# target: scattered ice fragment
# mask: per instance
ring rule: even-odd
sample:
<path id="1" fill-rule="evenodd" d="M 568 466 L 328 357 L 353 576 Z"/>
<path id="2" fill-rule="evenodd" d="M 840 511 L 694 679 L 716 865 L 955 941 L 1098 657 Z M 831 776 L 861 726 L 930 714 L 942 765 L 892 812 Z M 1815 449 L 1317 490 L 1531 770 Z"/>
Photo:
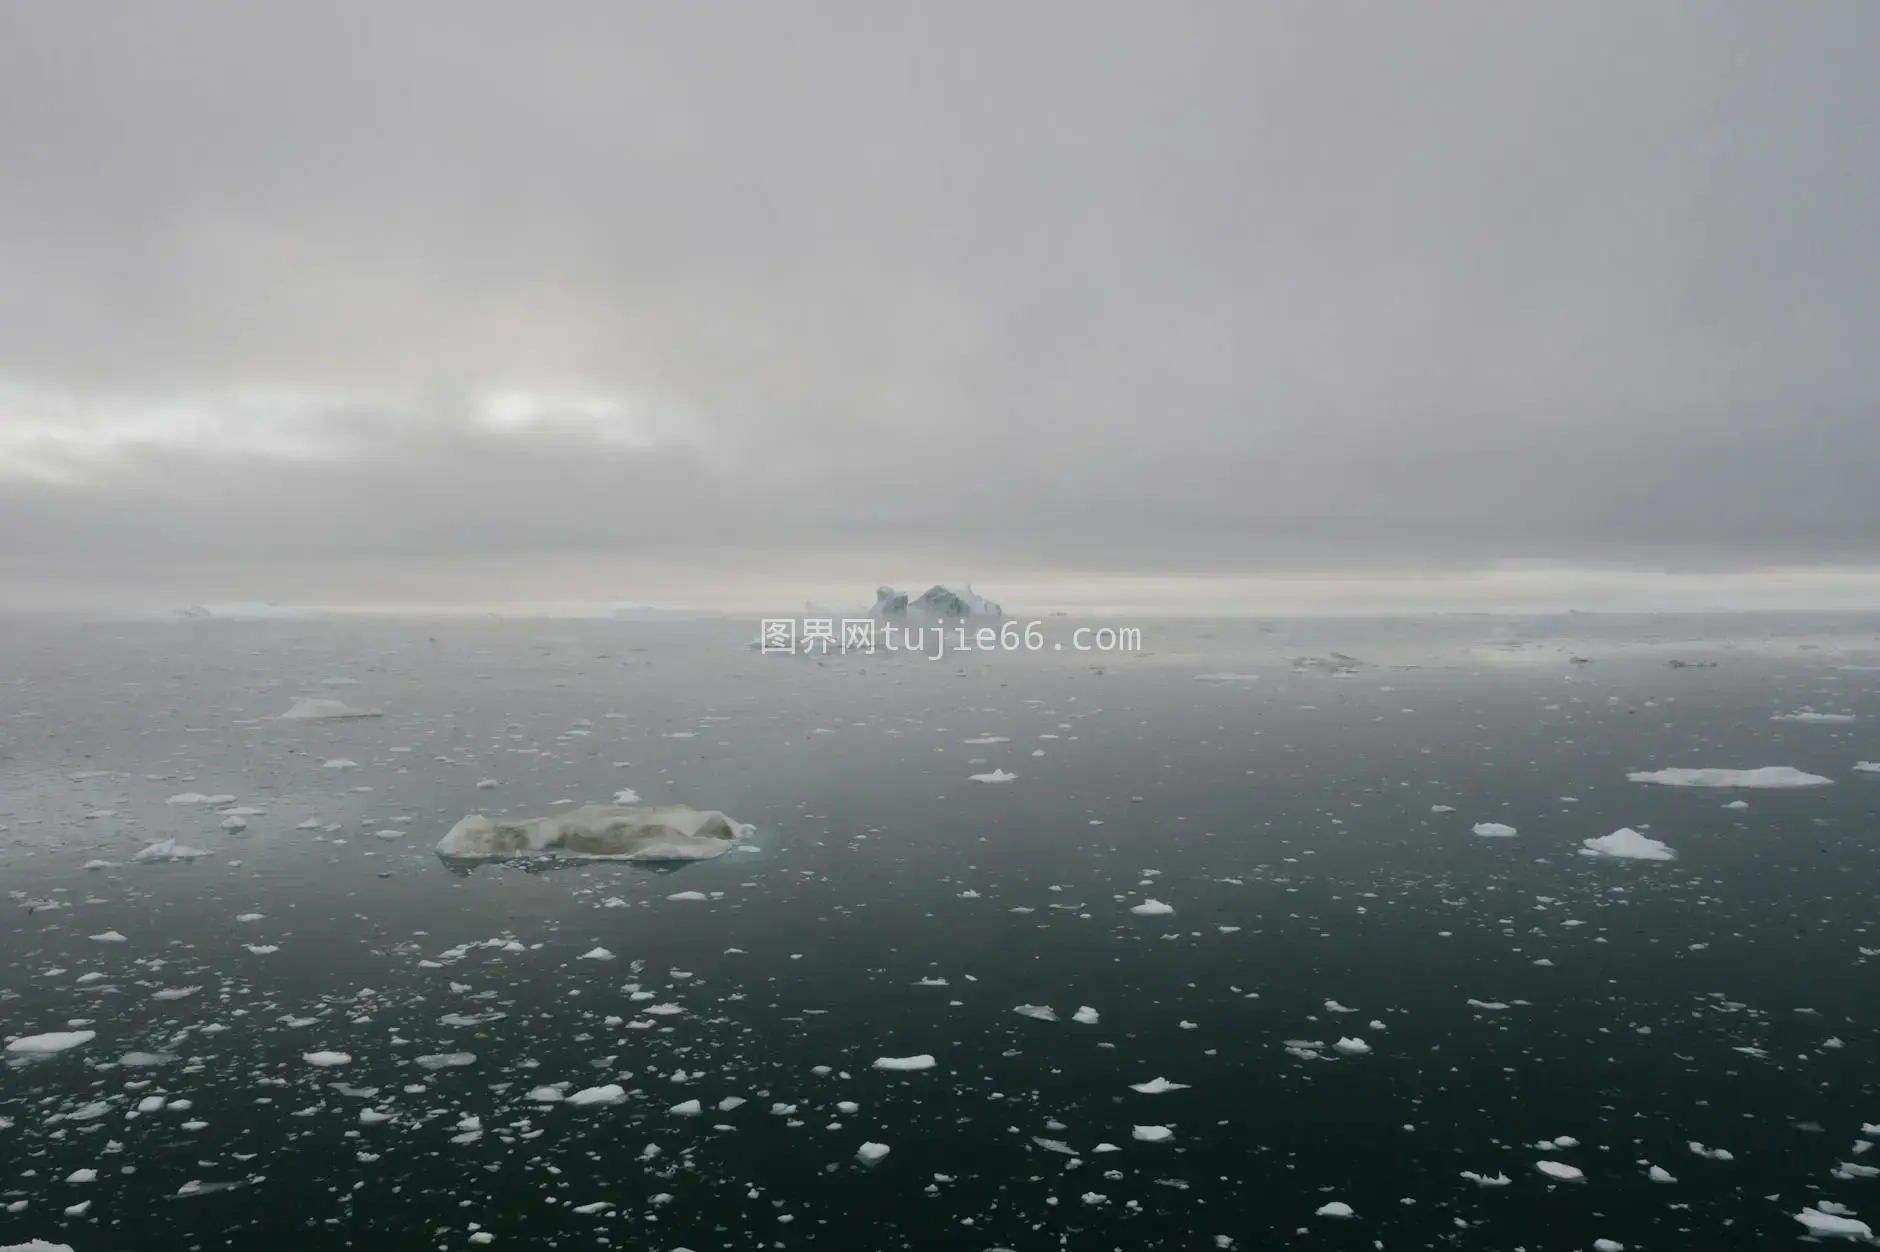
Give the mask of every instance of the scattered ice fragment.
<path id="1" fill-rule="evenodd" d="M 680 901 L 703 901 L 708 898 L 704 893 L 694 890 L 689 890 L 668 894 L 667 900 Z"/>
<path id="2" fill-rule="evenodd" d="M 1687 1146 L 1695 1154 L 1705 1158 L 1725 1162 L 1734 1160 L 1733 1154 L 1727 1150 L 1710 1148 L 1696 1141 L 1690 1141 Z"/>
<path id="3" fill-rule="evenodd" d="M 1474 825 L 1472 831 L 1476 836 L 1491 837 L 1514 837 L 1517 833 L 1516 827 L 1494 822 L 1482 822 Z"/>
<path id="4" fill-rule="evenodd" d="M 1617 1241 L 1605 1238 L 1596 1238 L 1592 1245 L 1594 1252 L 1625 1252 L 1625 1245 Z"/>
<path id="5" fill-rule="evenodd" d="M 598 946 L 580 955 L 579 959 L 600 960 L 604 961 L 615 959 L 613 953 L 603 947 Z"/>
<path id="6" fill-rule="evenodd" d="M 703 1111 L 701 1102 L 697 1099 L 691 1099 L 672 1106 L 668 1111 L 674 1114 L 687 1117 L 699 1116 Z"/>
<path id="7" fill-rule="evenodd" d="M 1169 1141 L 1175 1136 L 1172 1129 L 1165 1126 L 1153 1125 L 1145 1126 L 1139 1125 L 1132 1127 L 1132 1139 L 1144 1142 L 1157 1143 Z"/>
<path id="8" fill-rule="evenodd" d="M 1676 1178 L 1660 1166 L 1651 1165 L 1646 1173 L 1651 1182 L 1662 1184 L 1676 1183 Z"/>
<path id="9" fill-rule="evenodd" d="M 1498 1173 L 1493 1176 L 1487 1176 L 1471 1171 L 1461 1171 L 1461 1177 L 1471 1181 L 1479 1186 L 1485 1187 L 1510 1185 L 1512 1180 L 1504 1173 Z"/>
<path id="10" fill-rule="evenodd" d="M 351 1063 L 352 1057 L 347 1054 L 335 1051 L 318 1051 L 303 1055 L 303 1061 L 318 1067 L 333 1067 L 345 1065 Z"/>
<path id="11" fill-rule="evenodd" d="M 1316 1216 L 1345 1219 L 1354 1217 L 1355 1213 L 1351 1206 L 1345 1202 L 1333 1201 L 1322 1206 L 1315 1211 Z"/>
<path id="12" fill-rule="evenodd" d="M 1162 1077 L 1157 1077 L 1146 1082 L 1131 1085 L 1131 1089 L 1143 1094 L 1159 1094 L 1177 1090 L 1189 1089 L 1189 1084 L 1174 1083 Z"/>
<path id="13" fill-rule="evenodd" d="M 322 767 L 329 770 L 348 770 L 358 768 L 358 762 L 344 758 L 336 758 L 325 761 Z"/>
<path id="14" fill-rule="evenodd" d="M 1016 779 L 1016 774 L 995 768 L 991 773 L 976 774 L 969 776 L 969 780 L 984 783 L 1004 783 Z"/>
<path id="15" fill-rule="evenodd" d="M 1806 708 L 1793 713 L 1774 715 L 1771 720 L 1800 722 L 1805 723 L 1840 724 L 1853 723 L 1856 719 L 1855 715 L 1842 713 L 1825 713 Z"/>
<path id="16" fill-rule="evenodd" d="M 1022 1004 L 1013 1009 L 1017 1014 L 1045 1022 L 1058 1022 L 1059 1018 L 1055 1010 L 1049 1006 Z"/>
<path id="17" fill-rule="evenodd" d="M 88 937 L 93 941 L 107 943 L 119 943 L 128 942 L 128 938 L 115 930 L 111 930 Z"/>
<path id="18" fill-rule="evenodd" d="M 888 1155 L 891 1149 L 888 1145 L 875 1142 L 864 1142 L 856 1153 L 858 1159 L 864 1164 L 873 1165 Z"/>
<path id="19" fill-rule="evenodd" d="M 1099 1020 L 1098 1011 L 1089 1006 L 1082 1006 L 1073 1014 L 1072 1021 L 1079 1024 L 1097 1024 Z"/>
<path id="20" fill-rule="evenodd" d="M 1584 1174 L 1580 1169 L 1564 1163 L 1548 1160 L 1540 1160 L 1535 1163 L 1536 1169 L 1540 1172 L 1555 1180 L 1569 1182 L 1584 1182 Z"/>
<path id="21" fill-rule="evenodd" d="M 432 1071 L 469 1066 L 475 1063 L 477 1055 L 467 1052 L 433 1054 L 416 1057 L 413 1062 L 421 1067 Z"/>
<path id="22" fill-rule="evenodd" d="M 1333 1046 L 1334 1050 L 1344 1055 L 1353 1056 L 1368 1054 L 1372 1051 L 1371 1047 L 1359 1037 L 1344 1037 L 1336 1041 Z"/>
<path id="23" fill-rule="evenodd" d="M 1146 916 L 1171 915 L 1174 911 L 1172 906 L 1151 898 L 1131 908 L 1130 912 L 1137 915 Z"/>
<path id="24" fill-rule="evenodd" d="M 1654 861 L 1672 861 L 1677 855 L 1663 842 L 1647 837 L 1630 828 L 1622 828 L 1606 836 L 1584 839 L 1581 855 L 1610 859 Z"/>

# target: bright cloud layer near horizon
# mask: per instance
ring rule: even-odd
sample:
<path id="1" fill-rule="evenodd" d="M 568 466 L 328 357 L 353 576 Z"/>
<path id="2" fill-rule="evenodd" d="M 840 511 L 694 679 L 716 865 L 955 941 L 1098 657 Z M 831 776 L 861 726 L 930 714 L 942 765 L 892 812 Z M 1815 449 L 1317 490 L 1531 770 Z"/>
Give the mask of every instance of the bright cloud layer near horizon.
<path id="1" fill-rule="evenodd" d="M 1208 603 L 1276 578 L 1478 589 L 1484 576 L 1636 596 L 1640 571 L 1675 571 L 1679 595 L 1859 602 L 1880 536 L 1880 204 L 1879 10 L 1863 4 L 1455 2 L 1412 9 L 1333 3 L 803 5 L 729 8 L 470 2 L 252 7 L 13 6 L 0 47 L 0 581 L 0 606 L 248 599 L 319 601 L 745 600 L 926 578 Z"/>

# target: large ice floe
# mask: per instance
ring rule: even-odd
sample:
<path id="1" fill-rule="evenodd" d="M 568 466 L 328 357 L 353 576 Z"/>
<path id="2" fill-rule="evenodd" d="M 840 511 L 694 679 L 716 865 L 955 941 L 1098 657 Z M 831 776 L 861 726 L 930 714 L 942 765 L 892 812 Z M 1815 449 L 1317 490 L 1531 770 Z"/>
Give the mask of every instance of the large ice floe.
<path id="1" fill-rule="evenodd" d="M 1676 859 L 1676 853 L 1663 842 L 1648 837 L 1630 828 L 1623 828 L 1606 836 L 1584 839 L 1580 855 L 1612 859 L 1656 861 L 1670 861 Z"/>
<path id="2" fill-rule="evenodd" d="M 1696 787 L 1780 789 L 1829 785 L 1833 780 L 1824 776 L 1808 773 L 1791 766 L 1765 766 L 1748 769 L 1712 768 L 1669 768 L 1652 771 L 1631 772 L 1627 776 L 1629 781 L 1670 786 Z"/>
<path id="3" fill-rule="evenodd" d="M 493 820 L 479 813 L 463 817 L 440 841 L 435 851 L 445 859 L 506 859 L 527 857 L 664 862 L 704 860 L 720 856 L 754 833 L 755 828 L 714 810 L 695 810 L 685 806 L 633 807 L 587 805 L 557 815 L 509 820 Z"/>

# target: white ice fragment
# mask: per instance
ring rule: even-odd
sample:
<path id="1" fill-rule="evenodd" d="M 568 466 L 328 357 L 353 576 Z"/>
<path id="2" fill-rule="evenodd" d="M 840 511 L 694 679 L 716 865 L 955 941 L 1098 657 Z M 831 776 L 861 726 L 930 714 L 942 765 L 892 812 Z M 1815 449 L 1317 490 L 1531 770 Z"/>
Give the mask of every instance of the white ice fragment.
<path id="1" fill-rule="evenodd" d="M 1333 1201 L 1322 1206 L 1315 1211 L 1315 1216 L 1344 1219 L 1353 1218 L 1355 1214 L 1351 1206 L 1345 1202 Z"/>
<path id="2" fill-rule="evenodd" d="M 1482 822 L 1475 824 L 1472 828 L 1472 833 L 1478 836 L 1489 837 L 1514 837 L 1517 833 L 1516 827 L 1494 822 Z"/>
<path id="3" fill-rule="evenodd" d="M 603 947 L 598 946 L 580 955 L 579 959 L 598 960 L 605 961 L 615 959 L 613 953 Z"/>
<path id="4" fill-rule="evenodd" d="M 345 1053 L 334 1051 L 318 1051 L 303 1055 L 303 1060 L 317 1067 L 332 1067 L 341 1066 L 351 1063 L 352 1057 Z"/>
<path id="5" fill-rule="evenodd" d="M 691 1117 L 700 1115 L 703 1110 L 701 1101 L 697 1099 L 691 1099 L 672 1106 L 668 1111 L 679 1116 Z"/>
<path id="6" fill-rule="evenodd" d="M 1663 842 L 1650 838 L 1630 828 L 1622 828 L 1607 836 L 1584 839 L 1580 855 L 1609 859 L 1652 861 L 1672 861 L 1677 855 Z"/>
<path id="7" fill-rule="evenodd" d="M 1152 1125 L 1138 1125 L 1132 1127 L 1132 1138 L 1138 1141 L 1153 1143 L 1167 1142 L 1175 1136 L 1172 1129 L 1166 1126 Z"/>
<path id="8" fill-rule="evenodd" d="M 969 776 L 969 780 L 984 783 L 1004 783 L 1016 779 L 1016 774 L 996 768 L 989 773 L 974 774 Z"/>
<path id="9" fill-rule="evenodd" d="M 1498 1173 L 1493 1176 L 1488 1176 L 1472 1171 L 1461 1171 L 1461 1177 L 1470 1181 L 1481 1187 L 1493 1187 L 1510 1185 L 1512 1180 L 1504 1173 Z"/>
<path id="10" fill-rule="evenodd" d="M 1048 1022 L 1058 1022 L 1059 1018 L 1055 1010 L 1049 1006 L 1022 1004 L 1015 1007 L 1014 1012 L 1020 1015 L 1037 1020 Z"/>
<path id="11" fill-rule="evenodd" d="M 88 936 L 92 941 L 106 943 L 122 943 L 128 941 L 127 937 L 113 929 L 96 935 Z"/>
<path id="12" fill-rule="evenodd" d="M 1073 1014 L 1072 1021 L 1079 1024 L 1091 1025 L 1099 1022 L 1099 1012 L 1090 1006 L 1082 1006 Z"/>
<path id="13" fill-rule="evenodd" d="M 1580 1169 L 1564 1163 L 1548 1160 L 1542 1160 L 1535 1163 L 1538 1171 L 1555 1180 L 1567 1182 L 1584 1182 L 1584 1174 Z"/>
<path id="14" fill-rule="evenodd" d="M 1843 724 L 1855 722 L 1856 718 L 1854 714 L 1820 712 L 1807 708 L 1793 713 L 1774 715 L 1771 720 L 1823 724 Z"/>
<path id="15" fill-rule="evenodd" d="M 1150 898 L 1137 905 L 1133 906 L 1129 911 L 1133 914 L 1143 916 L 1158 916 L 1171 914 L 1175 911 L 1172 906 L 1157 900 Z"/>
<path id="16" fill-rule="evenodd" d="M 1661 1184 L 1670 1184 L 1676 1182 L 1676 1178 L 1660 1166 L 1653 1165 L 1648 1168 L 1647 1175 L 1650 1181 Z"/>
<path id="17" fill-rule="evenodd" d="M 709 899 L 704 893 L 696 890 L 688 890 L 669 894 L 666 898 L 673 901 L 703 901 Z"/>
<path id="18" fill-rule="evenodd" d="M 863 1164 L 872 1165 L 883 1159 L 891 1150 L 888 1145 L 875 1142 L 864 1142 L 858 1150 L 856 1156 Z"/>
<path id="19" fill-rule="evenodd" d="M 1333 1049 L 1343 1055 L 1352 1056 L 1365 1055 L 1372 1051 L 1371 1047 L 1359 1037 L 1342 1037 L 1333 1044 Z"/>

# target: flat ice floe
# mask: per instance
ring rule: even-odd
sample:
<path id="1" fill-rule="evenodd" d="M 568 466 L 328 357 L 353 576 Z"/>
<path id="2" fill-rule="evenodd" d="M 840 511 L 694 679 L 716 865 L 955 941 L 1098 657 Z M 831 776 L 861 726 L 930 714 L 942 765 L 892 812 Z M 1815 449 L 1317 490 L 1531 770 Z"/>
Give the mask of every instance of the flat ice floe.
<path id="1" fill-rule="evenodd" d="M 1662 842 L 1645 836 L 1630 828 L 1623 828 L 1606 836 L 1584 839 L 1580 855 L 1613 859 L 1660 861 L 1676 860 L 1676 853 Z"/>
<path id="2" fill-rule="evenodd" d="M 984 783 L 1001 783 L 1016 780 L 1017 774 L 995 768 L 991 773 L 976 774 L 969 776 L 969 780 Z"/>
<path id="3" fill-rule="evenodd" d="M 150 845 L 133 855 L 133 860 L 140 862 L 187 861 L 212 855 L 209 851 L 185 845 L 174 839 L 166 839 Z"/>
<path id="4" fill-rule="evenodd" d="M 1060 1020 L 1056 1011 L 1050 1006 L 1023 1004 L 1015 1007 L 1013 1011 L 1022 1016 L 1046 1022 L 1056 1022 Z"/>
<path id="5" fill-rule="evenodd" d="M 1190 1085 L 1171 1082 L 1162 1077 L 1158 1077 L 1139 1084 L 1132 1084 L 1130 1089 L 1145 1094 L 1159 1094 L 1177 1090 L 1189 1089 Z"/>
<path id="6" fill-rule="evenodd" d="M 435 851 L 444 858 L 498 858 L 537 857 L 658 862 L 705 860 L 718 857 L 754 832 L 755 827 L 737 822 L 721 812 L 677 806 L 629 808 L 587 805 L 561 815 L 496 822 L 478 813 L 464 817 L 440 841 Z"/>
<path id="7" fill-rule="evenodd" d="M 1158 1143 L 1170 1141 L 1175 1136 L 1173 1131 L 1170 1127 L 1156 1125 L 1144 1126 L 1132 1126 L 1132 1139 L 1143 1142 Z"/>
<path id="8" fill-rule="evenodd" d="M 899 1058 L 881 1057 L 872 1062 L 872 1068 L 880 1070 L 906 1072 L 927 1070 L 933 1068 L 936 1063 L 935 1057 L 929 1054 L 922 1054 L 913 1056 Z"/>
<path id="9" fill-rule="evenodd" d="M 1548 1160 L 1540 1160 L 1535 1163 L 1535 1168 L 1541 1173 L 1554 1180 L 1568 1182 L 1584 1182 L 1584 1174 L 1580 1169 L 1564 1163 Z"/>
<path id="10" fill-rule="evenodd" d="M 1880 773 L 1880 762 L 1859 761 L 1853 767 L 1854 770 L 1859 772 Z"/>
<path id="11" fill-rule="evenodd" d="M 289 709 L 281 715 L 281 720 L 330 720 L 377 717 L 382 716 L 382 711 L 357 708 L 339 700 L 326 698 L 303 698 L 295 701 Z"/>
<path id="12" fill-rule="evenodd" d="M 96 1037 L 95 1031 L 74 1031 L 70 1032 L 52 1032 L 15 1039 L 6 1045 L 6 1052 L 16 1055 L 50 1055 L 66 1051 L 86 1044 Z"/>
<path id="13" fill-rule="evenodd" d="M 1833 779 L 1808 773 L 1790 766 L 1765 766 L 1749 769 L 1711 768 L 1672 768 L 1627 773 L 1628 781 L 1674 786 L 1693 787 L 1781 789 L 1830 785 Z"/>
<path id="14" fill-rule="evenodd" d="M 876 1142 L 864 1142 L 856 1153 L 857 1158 L 864 1164 L 873 1165 L 887 1156 L 891 1150 L 889 1145 Z"/>
<path id="15" fill-rule="evenodd" d="M 1845 724 L 1854 722 L 1856 718 L 1854 714 L 1818 712 L 1812 709 L 1805 709 L 1792 713 L 1775 715 L 1771 720 L 1824 724 Z"/>
<path id="16" fill-rule="evenodd" d="M 1804 1225 L 1811 1234 L 1864 1239 L 1872 1239 L 1872 1230 L 1868 1224 L 1857 1219 L 1824 1212 L 1814 1208 L 1804 1208 L 1794 1219 Z"/>
<path id="17" fill-rule="evenodd" d="M 1483 822 L 1475 824 L 1472 828 L 1472 833 L 1478 836 L 1487 837 L 1514 837 L 1517 833 L 1516 827 L 1494 822 Z"/>
<path id="18" fill-rule="evenodd" d="M 1171 914 L 1175 911 L 1172 906 L 1154 899 L 1146 899 L 1141 903 L 1130 908 L 1131 913 L 1142 916 L 1158 916 Z"/>

